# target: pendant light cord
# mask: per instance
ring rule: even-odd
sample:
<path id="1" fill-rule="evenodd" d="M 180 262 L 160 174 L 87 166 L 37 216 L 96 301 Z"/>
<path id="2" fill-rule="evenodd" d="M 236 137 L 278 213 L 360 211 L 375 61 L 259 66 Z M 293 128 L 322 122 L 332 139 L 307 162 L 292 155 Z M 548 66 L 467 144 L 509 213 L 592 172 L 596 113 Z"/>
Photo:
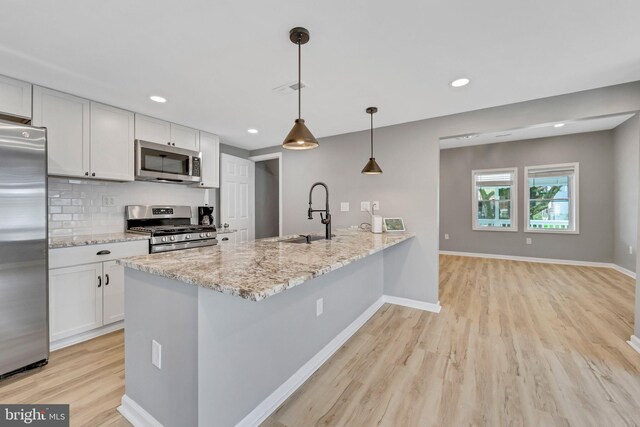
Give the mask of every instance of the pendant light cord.
<path id="1" fill-rule="evenodd" d="M 371 156 L 369 157 L 373 158 L 373 112 L 369 115 L 371 115 L 371 126 L 370 130 L 371 148 Z"/>
<path id="2" fill-rule="evenodd" d="M 299 35 L 298 38 L 298 92 L 298 109 L 299 117 L 297 118 L 301 119 L 301 88 L 302 90 L 301 83 L 301 35 Z"/>

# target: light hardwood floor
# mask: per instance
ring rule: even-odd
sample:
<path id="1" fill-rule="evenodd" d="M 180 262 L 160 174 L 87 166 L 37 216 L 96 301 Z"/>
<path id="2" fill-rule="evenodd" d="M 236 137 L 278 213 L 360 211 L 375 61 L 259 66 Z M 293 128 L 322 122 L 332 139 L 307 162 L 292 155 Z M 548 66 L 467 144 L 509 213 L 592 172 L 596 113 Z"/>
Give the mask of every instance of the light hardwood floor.
<path id="1" fill-rule="evenodd" d="M 386 305 L 265 422 L 265 426 L 455 426 L 558 425 L 597 426 L 640 425 L 640 355 L 626 344 L 633 328 L 634 280 L 610 269 L 540 264 L 510 261 L 442 256 L 440 262 L 440 299 L 443 309 L 439 315 L 396 306 Z"/>
<path id="2" fill-rule="evenodd" d="M 461 257 L 442 256 L 440 262 L 440 299 L 443 309 L 439 315 L 387 304 L 265 422 L 264 426 L 404 426 L 521 425 L 544 426 L 560 425 L 597 426 L 640 425 L 640 356 L 625 343 L 632 332 L 634 291 L 634 281 L 614 270 Z M 71 403 L 73 426 L 129 426 L 115 410 L 124 391 L 123 334 L 118 332 L 95 340 L 52 353 L 50 365 L 36 372 L 23 374 L 0 383 L 0 403 Z"/>
<path id="3" fill-rule="evenodd" d="M 15 403 L 70 404 L 70 418 L 72 426 L 96 426 L 127 427 L 131 426 L 116 410 L 124 391 L 124 335 L 122 330 L 73 346 L 50 353 L 49 364 L 42 368 L 16 375 L 0 382 L 0 403 Z"/>

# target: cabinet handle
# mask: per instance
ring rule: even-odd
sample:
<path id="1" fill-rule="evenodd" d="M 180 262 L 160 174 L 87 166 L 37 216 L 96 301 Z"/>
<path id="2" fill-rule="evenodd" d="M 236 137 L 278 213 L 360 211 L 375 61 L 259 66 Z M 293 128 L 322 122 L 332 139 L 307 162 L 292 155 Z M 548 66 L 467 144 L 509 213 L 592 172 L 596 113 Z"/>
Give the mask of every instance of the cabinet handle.
<path id="1" fill-rule="evenodd" d="M 167 142 L 168 145 L 171 145 L 171 142 Z"/>
<path id="2" fill-rule="evenodd" d="M 89 176 L 89 172 L 85 172 L 85 176 Z"/>
<path id="3" fill-rule="evenodd" d="M 172 143 L 172 146 L 175 146 L 175 143 Z"/>
<path id="4" fill-rule="evenodd" d="M 222 241 L 227 241 L 230 239 L 228 237 L 224 237 L 223 239 L 222 237 Z"/>
<path id="5" fill-rule="evenodd" d="M 97 175 L 95 173 L 91 173 L 93 174 L 91 175 L 95 177 Z"/>
<path id="6" fill-rule="evenodd" d="M 98 276 L 98 287 L 99 289 L 102 285 L 102 280 L 101 276 Z"/>
<path id="7" fill-rule="evenodd" d="M 101 250 L 96 253 L 96 255 L 107 255 L 111 254 L 111 251 L 109 250 Z"/>
<path id="8" fill-rule="evenodd" d="M 109 275 L 107 274 L 105 274 L 105 286 L 109 285 Z"/>

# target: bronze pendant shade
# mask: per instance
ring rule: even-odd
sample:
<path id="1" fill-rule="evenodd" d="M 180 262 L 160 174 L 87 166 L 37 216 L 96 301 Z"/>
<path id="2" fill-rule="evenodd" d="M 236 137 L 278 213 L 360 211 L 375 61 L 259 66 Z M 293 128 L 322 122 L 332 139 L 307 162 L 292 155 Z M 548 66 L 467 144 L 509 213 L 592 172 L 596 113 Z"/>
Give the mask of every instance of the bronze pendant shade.
<path id="1" fill-rule="evenodd" d="M 373 114 L 379 110 L 375 107 L 370 107 L 365 110 L 371 117 L 370 137 L 371 143 L 371 152 L 369 160 L 364 167 L 361 172 L 363 174 L 382 174 L 383 172 L 379 165 L 377 163 L 374 156 L 373 151 Z"/>
<path id="2" fill-rule="evenodd" d="M 298 117 L 295 121 L 294 125 L 282 144 L 285 149 L 298 150 L 303 150 L 312 149 L 318 147 L 318 142 L 305 124 L 305 120 L 301 118 L 301 92 L 302 88 L 301 79 L 301 45 L 307 43 L 310 37 L 308 29 L 297 27 L 290 30 L 290 39 L 293 43 L 298 45 Z"/>

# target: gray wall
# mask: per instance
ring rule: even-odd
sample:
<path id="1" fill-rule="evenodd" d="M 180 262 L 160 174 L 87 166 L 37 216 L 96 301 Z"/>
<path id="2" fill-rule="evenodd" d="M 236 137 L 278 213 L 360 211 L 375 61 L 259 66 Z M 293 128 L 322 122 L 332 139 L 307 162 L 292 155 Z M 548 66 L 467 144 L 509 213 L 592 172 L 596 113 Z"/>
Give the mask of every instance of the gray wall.
<path id="1" fill-rule="evenodd" d="M 613 260 L 615 264 L 634 272 L 636 271 L 636 259 L 638 224 L 638 193 L 640 158 L 640 118 L 636 115 L 614 129 L 613 133 L 614 145 L 615 207 L 614 211 L 615 215 L 613 240 L 614 250 Z M 629 254 L 629 247 L 633 247 L 633 253 Z"/>
<path id="2" fill-rule="evenodd" d="M 278 236 L 279 234 L 279 159 L 272 159 L 270 160 L 255 162 L 255 239 Z"/>
<path id="3" fill-rule="evenodd" d="M 545 138 L 441 150 L 440 177 L 440 250 L 600 262 L 613 262 L 613 241 L 614 171 L 612 131 L 604 131 Z M 580 234 L 526 233 L 525 181 L 524 166 L 579 162 L 579 208 Z M 472 230 L 472 170 L 518 167 L 518 232 Z M 525 245 L 526 238 L 532 238 L 532 245 Z M 445 232 L 449 234 L 450 240 L 444 240 Z"/>

